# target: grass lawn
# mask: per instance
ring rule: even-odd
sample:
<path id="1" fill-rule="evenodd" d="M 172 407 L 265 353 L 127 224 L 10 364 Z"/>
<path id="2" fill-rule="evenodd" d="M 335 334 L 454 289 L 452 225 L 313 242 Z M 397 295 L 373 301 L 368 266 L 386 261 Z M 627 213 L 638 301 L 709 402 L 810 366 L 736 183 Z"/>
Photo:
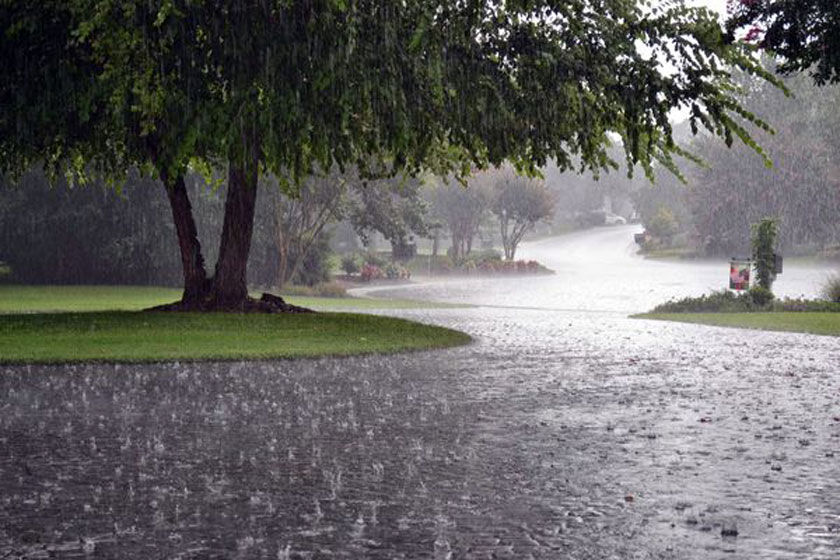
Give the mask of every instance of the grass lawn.
<path id="1" fill-rule="evenodd" d="M 78 312 L 116 310 L 139 310 L 178 300 L 181 295 L 181 289 L 139 286 L 40 286 L 0 285 L 0 313 L 65 312 Z M 411 300 L 397 300 L 347 297 L 339 298 L 296 296 L 283 297 L 290 303 L 319 310 L 359 310 L 451 307 L 451 305 Z"/>
<path id="2" fill-rule="evenodd" d="M 291 314 L 283 315 L 204 313 L 157 313 L 136 311 L 180 298 L 180 290 L 154 287 L 91 286 L 7 286 L 0 286 L 0 363 L 147 362 L 177 360 L 224 360 L 340 356 L 450 347 L 470 343 L 470 336 L 454 330 L 389 317 L 344 313 Z M 288 297 L 290 303 L 315 308 L 379 309 L 423 306 L 422 302 L 344 298 Z"/>
<path id="3" fill-rule="evenodd" d="M 458 331 L 394 318 L 360 314 L 334 313 L 274 315 L 253 314 L 245 315 L 214 313 L 144 313 L 124 312 L 105 312 L 0 315 L 0 363 L 136 362 L 180 360 L 207 360 L 258 359 L 351 355 L 449 347 L 468 343 L 471 337 Z"/>
<path id="4" fill-rule="evenodd" d="M 779 331 L 800 332 L 824 335 L 840 336 L 840 313 L 832 312 L 745 312 L 741 313 L 647 313 L 633 316 L 637 318 L 683 322 L 719 326 Z"/>

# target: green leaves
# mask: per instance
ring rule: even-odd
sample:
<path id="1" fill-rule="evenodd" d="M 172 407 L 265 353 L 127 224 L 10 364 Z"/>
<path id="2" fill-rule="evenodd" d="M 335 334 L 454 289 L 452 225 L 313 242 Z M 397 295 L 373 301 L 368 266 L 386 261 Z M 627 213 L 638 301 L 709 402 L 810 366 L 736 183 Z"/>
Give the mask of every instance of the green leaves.
<path id="1" fill-rule="evenodd" d="M 158 2 L 78 0 L 41 4 L 27 21 L 60 21 L 50 37 L 20 33 L 20 22 L 4 31 L 15 36 L 9 52 L 24 52 L 45 40 L 44 57 L 62 50 L 70 37 L 74 48 L 62 54 L 61 67 L 79 70 L 66 76 L 71 90 L 79 92 L 65 108 L 56 101 L 64 92 L 44 77 L 39 83 L 50 94 L 33 97 L 40 110 L 15 114 L 4 111 L 0 123 L 4 138 L 3 168 L 22 154 L 83 152 L 90 161 L 148 162 L 167 173 L 185 169 L 193 156 L 217 163 L 256 158 L 267 168 L 298 182 L 316 167 L 329 168 L 385 159 L 413 174 L 425 169 L 460 170 L 511 161 L 528 173 L 552 158 L 565 168 L 578 161 L 580 169 L 596 171 L 611 165 L 604 152 L 611 134 L 623 138 L 627 160 L 649 171 L 653 161 L 671 162 L 676 149 L 668 122 L 673 111 L 690 105 L 693 130 L 705 129 L 727 142 L 737 139 L 761 153 L 747 127 L 770 128 L 738 103 L 730 73 L 736 67 L 762 80 L 774 80 L 755 62 L 750 47 L 726 41 L 714 15 L 676 2 L 651 8 L 633 0 L 578 0 L 571 2 L 454 3 L 440 0 L 413 0 L 397 6 L 375 0 L 289 1 L 251 4 L 166 0 Z M 4 102 L 32 76 L 18 65 L 5 72 Z M 65 114 L 47 133 L 40 132 L 38 114 Z M 442 164 L 447 147 L 455 148 L 452 162 Z"/>

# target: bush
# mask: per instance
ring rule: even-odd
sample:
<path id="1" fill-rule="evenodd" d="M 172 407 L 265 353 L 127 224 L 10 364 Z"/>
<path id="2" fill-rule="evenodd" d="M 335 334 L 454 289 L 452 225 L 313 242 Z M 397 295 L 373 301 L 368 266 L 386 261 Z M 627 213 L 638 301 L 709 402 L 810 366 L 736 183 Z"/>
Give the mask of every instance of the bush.
<path id="1" fill-rule="evenodd" d="M 346 290 L 342 285 L 336 282 L 323 282 L 313 286 L 299 285 L 285 285 L 282 289 L 282 294 L 285 296 L 324 297 L 346 297 Z"/>
<path id="2" fill-rule="evenodd" d="M 786 298 L 782 300 L 775 299 L 770 291 L 755 287 L 749 291 L 737 294 L 727 290 L 714 291 L 709 294 L 696 297 L 688 297 L 678 300 L 673 300 L 657 306 L 653 309 L 653 313 L 707 313 L 720 312 L 724 313 L 741 312 L 840 312 L 840 302 L 833 302 L 821 300 L 794 299 Z"/>
<path id="3" fill-rule="evenodd" d="M 314 287 L 316 295 L 320 297 L 331 297 L 338 298 L 347 296 L 347 292 L 343 285 L 336 282 L 326 282 L 318 284 Z"/>
<path id="4" fill-rule="evenodd" d="M 487 249 L 470 255 L 471 260 L 472 260 L 478 265 L 486 261 L 502 261 L 502 254 L 498 251 L 494 249 Z"/>
<path id="5" fill-rule="evenodd" d="M 360 271 L 360 267 L 358 257 L 352 254 L 350 255 L 345 255 L 341 260 L 341 267 L 344 272 L 348 275 L 356 273 Z"/>
<path id="6" fill-rule="evenodd" d="M 361 269 L 361 277 L 363 281 L 369 281 L 379 279 L 383 277 L 383 273 L 381 269 L 377 266 L 369 263 L 365 263 Z"/>
<path id="7" fill-rule="evenodd" d="M 388 262 L 387 259 L 381 256 L 376 253 L 371 251 L 364 255 L 364 263 L 380 268 L 386 266 Z"/>
<path id="8" fill-rule="evenodd" d="M 771 290 L 761 286 L 754 286 L 748 292 L 754 304 L 760 307 L 763 307 L 775 299 L 775 297 Z"/>
<path id="9" fill-rule="evenodd" d="M 834 273 L 827 278 L 822 288 L 821 295 L 830 302 L 840 303 L 840 273 Z"/>
<path id="10" fill-rule="evenodd" d="M 713 291 L 709 294 L 696 297 L 688 297 L 677 300 L 673 300 L 659 305 L 654 308 L 653 313 L 689 313 L 718 312 L 736 312 L 753 311 L 756 306 L 748 293 L 736 294 L 728 290 Z"/>
<path id="11" fill-rule="evenodd" d="M 300 266 L 297 272 L 291 280 L 292 284 L 300 284 L 309 286 L 313 286 L 330 280 L 330 269 L 328 259 L 330 255 L 329 240 L 329 235 L 322 234 L 316 240 L 304 256 Z M 291 258 L 293 259 L 297 257 L 292 253 Z"/>
<path id="12" fill-rule="evenodd" d="M 652 235 L 669 244 L 674 236 L 678 231 L 679 225 L 673 213 L 669 208 L 662 206 L 658 210 L 654 216 L 650 219 L 646 226 L 647 231 Z"/>

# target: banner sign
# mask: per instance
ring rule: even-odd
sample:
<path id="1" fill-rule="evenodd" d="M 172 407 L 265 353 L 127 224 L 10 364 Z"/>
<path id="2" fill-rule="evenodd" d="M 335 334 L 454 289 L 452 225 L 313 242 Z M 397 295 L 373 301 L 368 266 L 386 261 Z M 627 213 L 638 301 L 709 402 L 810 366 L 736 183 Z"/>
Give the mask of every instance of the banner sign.
<path id="1" fill-rule="evenodd" d="M 750 287 L 750 278 L 751 262 L 748 260 L 738 260 L 732 259 L 730 265 L 729 288 L 733 290 L 748 290 Z"/>

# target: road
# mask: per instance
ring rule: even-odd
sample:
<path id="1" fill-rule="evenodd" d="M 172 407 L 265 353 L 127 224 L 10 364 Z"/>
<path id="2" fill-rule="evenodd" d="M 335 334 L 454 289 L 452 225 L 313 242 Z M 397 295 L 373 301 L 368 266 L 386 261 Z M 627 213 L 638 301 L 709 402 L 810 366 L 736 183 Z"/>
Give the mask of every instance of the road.
<path id="1" fill-rule="evenodd" d="M 399 288 L 397 295 L 484 304 L 473 308 L 407 310 L 391 313 L 461 329 L 473 335 L 475 343 L 458 349 L 383 357 L 247 363 L 3 368 L 0 383 L 0 557 L 181 558 L 774 558 L 837 558 L 840 554 L 840 378 L 840 347 L 836 338 L 651 322 L 626 317 L 663 299 L 705 291 L 726 281 L 726 268 L 714 263 L 673 265 L 646 261 L 632 254 L 628 226 L 545 240 L 523 247 L 523 258 L 537 257 L 558 271 L 553 277 L 456 281 Z M 788 267 L 776 291 L 814 290 L 825 270 Z"/>

